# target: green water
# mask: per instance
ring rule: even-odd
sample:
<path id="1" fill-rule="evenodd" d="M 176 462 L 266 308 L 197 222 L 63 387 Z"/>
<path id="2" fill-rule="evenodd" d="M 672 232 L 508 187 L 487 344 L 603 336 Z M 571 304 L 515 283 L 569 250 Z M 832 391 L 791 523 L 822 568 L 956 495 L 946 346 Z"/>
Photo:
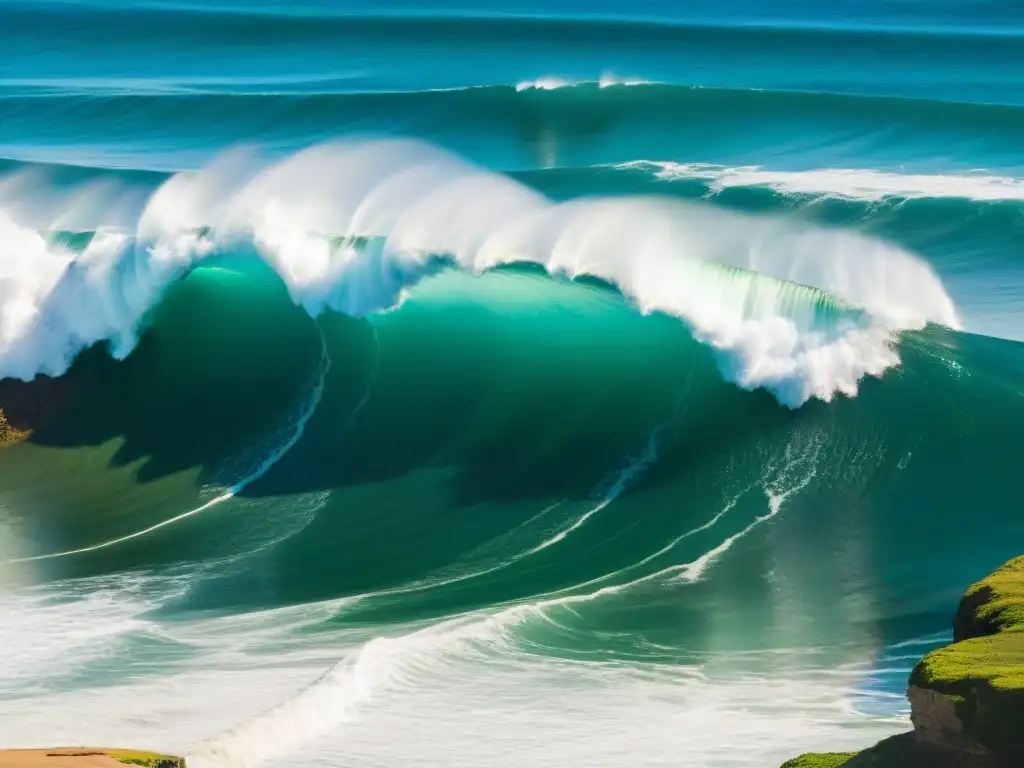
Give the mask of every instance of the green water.
<path id="1" fill-rule="evenodd" d="M 575 618 L 594 631 L 686 640 L 686 648 L 827 642 L 866 625 L 899 634 L 906 623 L 940 627 L 949 596 L 986 564 L 1012 554 L 1019 531 L 1015 448 L 1024 429 L 1019 380 L 1024 358 L 1017 344 L 933 329 L 903 337 L 901 368 L 865 382 L 859 397 L 783 410 L 765 392 L 744 392 L 722 380 L 712 355 L 673 317 L 639 314 L 603 284 L 557 281 L 527 269 L 505 269 L 479 277 L 446 273 L 425 282 L 397 309 L 362 321 L 331 314 L 314 321 L 292 304 L 273 272 L 241 262 L 196 271 L 165 298 L 137 350 L 120 363 L 95 350 L 75 363 L 75 397 L 0 463 L 0 482 L 23 558 L 92 547 L 159 524 L 201 504 L 249 475 L 301 413 L 319 374 L 321 337 L 331 362 L 319 404 L 296 445 L 234 498 L 174 524 L 96 551 L 34 561 L 20 577 L 31 581 L 204 563 L 262 547 L 257 563 L 194 593 L 174 610 L 233 611 L 363 595 L 354 620 L 384 625 L 637 581 L 691 563 L 752 523 L 754 527 L 712 560 L 709 579 L 660 590 L 620 611 L 595 602 Z M 779 513 L 767 519 L 771 494 L 786 496 Z M 797 603 L 782 612 L 775 601 L 781 590 Z"/>

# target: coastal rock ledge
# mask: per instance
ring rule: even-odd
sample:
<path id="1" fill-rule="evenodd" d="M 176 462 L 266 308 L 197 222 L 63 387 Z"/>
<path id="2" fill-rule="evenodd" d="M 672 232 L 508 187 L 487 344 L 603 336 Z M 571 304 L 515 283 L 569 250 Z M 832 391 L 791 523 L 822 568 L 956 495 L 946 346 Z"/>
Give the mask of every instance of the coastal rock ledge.
<path id="1" fill-rule="evenodd" d="M 978 768 L 1021 768 L 1024 764 L 1024 555 L 1013 560 L 968 589 L 961 601 L 954 622 L 954 643 L 926 655 L 915 667 L 910 676 L 907 694 L 911 705 L 913 732 L 890 738 L 860 753 L 806 754 L 785 763 L 783 768 Z"/>
<path id="2" fill-rule="evenodd" d="M 41 749 L 14 749 L 0 750 L 0 768 L 125 768 L 125 764 L 145 768 L 186 768 L 184 759 L 176 756 L 144 751 L 90 747 L 60 747 Z"/>

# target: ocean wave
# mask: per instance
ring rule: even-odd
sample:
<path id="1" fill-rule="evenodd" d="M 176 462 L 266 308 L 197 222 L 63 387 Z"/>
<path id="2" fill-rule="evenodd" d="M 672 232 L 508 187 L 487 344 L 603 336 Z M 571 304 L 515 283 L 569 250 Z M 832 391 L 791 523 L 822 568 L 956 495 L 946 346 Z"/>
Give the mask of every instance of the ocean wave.
<path id="1" fill-rule="evenodd" d="M 7 606 L 35 617 L 34 634 L 14 632 L 15 659 L 38 670 L 40 683 L 49 685 L 82 661 L 82 652 L 101 657 L 103 674 L 116 685 L 65 687 L 52 697 L 37 692 L 31 699 L 32 711 L 48 715 L 31 721 L 17 739 L 36 738 L 36 724 L 46 722 L 49 736 L 78 743 L 83 721 L 66 713 L 103 712 L 102 722 L 143 734 L 166 719 L 166 701 L 185 702 L 157 742 L 185 754 L 195 766 L 254 766 L 270 760 L 287 760 L 297 749 L 325 741 L 341 753 L 357 754 L 399 720 L 414 724 L 397 748 L 421 752 L 420 759 L 444 764 L 445 750 L 429 737 L 438 728 L 453 738 L 480 742 L 467 755 L 493 747 L 480 737 L 492 723 L 479 702 L 529 676 L 531 697 L 540 697 L 545 706 L 520 710 L 523 717 L 537 718 L 524 749 L 583 750 L 599 763 L 616 764 L 621 744 L 592 742 L 592 717 L 553 719 L 552 713 L 583 710 L 610 720 L 621 710 L 622 689 L 639 691 L 654 733 L 667 739 L 644 753 L 671 752 L 688 734 L 665 726 L 679 717 L 747 734 L 748 754 L 785 753 L 795 732 L 805 729 L 807 705 L 819 709 L 818 737 L 834 738 L 853 720 L 887 733 L 900 723 L 878 717 L 865 724 L 851 706 L 850 679 L 870 666 L 871 647 L 847 641 L 843 648 L 778 654 L 772 648 L 731 658 L 716 648 L 695 654 L 680 645 L 661 648 L 675 655 L 676 664 L 585 664 L 566 656 L 565 642 L 594 607 L 613 609 L 654 585 L 663 604 L 680 605 L 741 540 L 762 529 L 817 481 L 820 467 L 826 465 L 824 432 L 811 428 L 759 454 L 746 495 L 751 509 L 712 532 L 707 541 L 667 569 L 655 561 L 666 548 L 597 580 L 455 615 L 432 624 L 405 622 L 386 627 L 358 621 L 365 604 L 395 605 L 396 590 L 382 590 L 334 600 L 237 615 L 191 615 L 164 622 L 160 608 L 223 574 L 208 563 L 170 578 L 142 572 L 53 584 L 4 601 Z M 710 738 L 690 747 L 710 763 L 737 752 L 734 745 Z M 786 691 L 787 707 L 736 707 L 763 699 L 767 688 Z M 59 637 L 57 615 L 77 617 L 87 631 Z M 635 463 L 609 477 L 612 498 L 638 467 Z M 153 643 L 168 644 L 178 652 L 171 660 L 146 658 Z M 524 539 L 504 554 L 536 555 Z M 515 764 L 523 755 L 515 749 L 499 764 Z M 210 696 L 183 696 L 186 690 L 210 690 Z M 450 589 L 451 581 L 431 585 L 440 591 Z M 356 619 L 350 628 L 337 623 L 351 616 Z M 499 707 L 514 707 L 516 702 L 502 698 Z M 24 699 L 11 702 L 26 712 Z M 576 697 L 582 685 L 592 694 Z M 336 626 L 325 636 L 326 620 Z"/>
<path id="2" fill-rule="evenodd" d="M 8 564 L 28 563 L 97 551 L 148 535 L 156 531 L 206 512 L 233 498 L 248 486 L 261 478 L 291 450 L 301 439 L 308 423 L 316 411 L 323 396 L 326 378 L 330 370 L 331 361 L 321 334 L 321 356 L 315 372 L 310 381 L 308 389 L 294 410 L 285 421 L 274 429 L 266 442 L 248 456 L 240 459 L 234 457 L 229 463 L 234 466 L 221 477 L 222 482 L 212 490 L 212 497 L 194 508 L 150 526 L 121 536 L 84 547 L 54 553 L 9 559 Z"/>
<path id="3" fill-rule="evenodd" d="M 553 274 L 596 276 L 616 286 L 644 312 L 658 311 L 678 317 L 716 352 L 723 375 L 745 388 L 769 388 L 784 405 L 797 406 L 814 396 L 829 401 L 836 393 L 855 394 L 860 377 L 879 374 L 898 363 L 893 333 L 934 322 L 959 327 L 956 310 L 930 266 L 904 250 L 848 232 L 816 228 L 785 219 L 745 216 L 709 206 L 656 198 L 581 199 L 555 204 L 507 177 L 487 172 L 419 142 L 382 141 L 325 144 L 256 170 L 249 159 L 234 153 L 200 172 L 174 175 L 150 197 L 134 233 L 96 231 L 78 252 L 1 216 L 2 282 L 0 294 L 0 374 L 21 378 L 64 372 L 80 349 L 106 339 L 117 358 L 130 353 L 144 318 L 169 285 L 204 260 L 230 249 L 252 248 L 281 276 L 294 300 L 314 316 L 329 309 L 358 317 L 394 306 L 411 286 L 442 269 L 454 267 L 476 273 L 505 263 L 534 262 Z"/>
<path id="4" fill-rule="evenodd" d="M 932 173 L 970 175 L 972 168 L 988 168 L 993 176 L 1019 177 L 1018 162 L 1010 147 L 1024 128 L 1024 110 L 1016 107 L 774 89 L 705 87 L 648 82 L 592 69 L 592 77 L 522 78 L 518 71 L 499 78 L 500 84 L 447 82 L 393 83 L 339 75 L 337 79 L 261 75 L 196 77 L 131 78 L 118 82 L 96 78 L 0 83 L 0 145 L 8 158 L 174 171 L 202 166 L 223 149 L 239 143 L 262 143 L 286 153 L 346 132 L 388 137 L 396 132 L 428 139 L 500 170 L 513 171 L 541 167 L 606 165 L 644 158 L 684 163 L 699 162 L 748 169 L 768 158 L 784 167 L 867 169 L 917 175 Z M 894 156 L 907 164 L 894 170 Z"/>
<path id="5" fill-rule="evenodd" d="M 534 80 L 523 81 L 515 85 L 515 91 L 536 90 L 553 90 L 579 84 L 572 81 L 560 78 L 550 77 L 545 77 Z"/>
<path id="6" fill-rule="evenodd" d="M 39 680 L 67 675 L 83 664 L 105 655 L 116 653 L 118 640 L 124 635 L 144 628 L 148 624 L 143 617 L 146 611 L 160 605 L 159 597 L 147 593 L 141 586 L 141 580 L 118 577 L 93 579 L 87 590 L 71 584 L 59 601 L 45 590 L 0 591 L 0 605 L 8 619 L 0 630 L 0 637 L 6 650 L 0 663 L 0 689 L 6 698 L 27 680 Z M 95 621 L 97 616 L 104 616 L 103 621 Z"/>
<path id="7" fill-rule="evenodd" d="M 798 171 L 773 170 L 760 166 L 731 167 L 705 163 L 658 162 L 643 160 L 617 164 L 613 167 L 625 170 L 637 169 L 650 172 L 658 178 L 669 181 L 694 179 L 707 182 L 711 193 L 718 193 L 726 189 L 740 187 L 766 187 L 785 195 L 828 196 L 867 201 L 880 201 L 896 199 L 950 198 L 980 201 L 1024 201 L 1024 179 L 980 171 L 958 174 L 904 174 L 878 170 L 841 168 Z"/>
<path id="8" fill-rule="evenodd" d="M 550 695 L 552 688 L 539 682 L 549 676 L 564 681 L 566 675 L 588 681 L 593 666 L 565 658 L 557 644 L 560 633 L 546 635 L 537 628 L 569 631 L 568 625 L 585 606 L 608 602 L 653 585 L 686 592 L 737 542 L 772 517 L 813 482 L 823 443 L 813 437 L 809 440 L 796 440 L 770 458 L 757 485 L 764 493 L 764 513 L 690 562 L 642 574 L 615 573 L 562 591 L 519 602 L 466 613 L 430 625 L 399 628 L 392 634 L 377 636 L 354 649 L 307 686 L 275 706 L 196 745 L 188 754 L 189 763 L 203 767 L 224 766 L 243 768 L 286 756 L 300 745 L 345 725 L 339 736 L 348 749 L 356 749 L 360 721 L 376 722 L 384 709 L 403 708 L 441 691 L 439 699 L 450 700 L 452 687 L 462 688 L 458 700 L 472 700 L 493 683 L 493 673 L 503 669 L 538 677 L 531 694 Z M 698 655 L 668 671 L 657 667 L 647 671 L 628 665 L 601 667 L 601 675 L 620 674 L 636 685 L 650 679 L 683 697 L 698 689 L 743 698 L 767 682 L 746 677 L 746 683 L 730 678 Z M 818 677 L 817 693 L 834 725 L 853 715 L 847 678 L 863 674 L 871 658 L 846 649 L 843 668 Z M 800 663 L 779 665 L 773 664 L 772 680 L 803 698 L 811 692 Z M 756 715 L 742 713 L 747 728 L 762 730 L 795 727 L 785 707 Z M 362 595 L 352 605 L 393 597 L 392 592 Z M 873 725 L 886 729 L 896 725 L 897 719 L 879 718 Z M 711 707 L 721 719 L 738 720 L 738 714 Z M 689 716 L 702 718 L 701 707 L 683 706 Z M 720 743 L 707 746 L 709 756 L 721 749 Z M 544 743 L 565 746 L 564 736 Z M 535 548 L 519 555 L 524 558 L 541 551 Z M 451 705 L 439 705 L 435 711 L 448 712 Z M 658 553 L 634 566 L 646 566 Z"/>
<path id="9" fill-rule="evenodd" d="M 93 729 L 105 741 L 128 738 L 187 755 L 191 765 L 240 767 L 291 761 L 297 749 L 305 765 L 335 764 L 355 756 L 382 754 L 393 764 L 415 758 L 422 765 L 449 765 L 456 751 L 469 764 L 521 765 L 524 754 L 532 761 L 562 757 L 561 763 L 620 764 L 627 750 L 657 760 L 684 750 L 703 765 L 738 756 L 756 761 L 768 754 L 783 759 L 795 739 L 824 745 L 855 744 L 867 730 L 879 737 L 904 726 L 904 718 L 864 717 L 851 708 L 853 675 L 870 667 L 870 654 L 864 647 L 844 647 L 840 654 L 808 648 L 793 664 L 771 651 L 695 660 L 672 667 L 581 663 L 536 653 L 524 636 L 569 614 L 532 604 L 465 616 L 431 626 L 401 625 L 378 637 L 344 629 L 332 635 L 333 647 L 316 637 L 326 618 L 345 612 L 347 600 L 327 601 L 241 615 L 161 620 L 151 609 L 187 585 L 167 585 L 144 573 L 113 579 L 57 583 L 36 594 L 6 600 L 50 631 L 41 642 L 27 643 L 24 664 L 57 656 L 72 668 L 83 661 L 78 653 L 102 644 L 116 679 L 111 685 L 39 691 L 28 701 L 15 698 L 0 702 L 11 744 L 28 744 L 51 737 L 77 744 Z M 117 662 L 130 638 L 169 643 L 188 655 L 160 666 L 158 674 L 122 674 Z M 629 740 L 592 739 L 595 721 L 611 726 L 621 715 L 624 699 L 642 713 Z M 93 647 L 78 647 L 56 633 L 58 614 L 69 614 L 93 632 Z M 525 724 L 496 750 L 493 738 L 496 722 Z M 726 739 L 693 739 L 694 732 L 742 734 L 740 747 Z M 762 706 L 782 691 L 784 706 Z M 815 711 L 815 729 L 807 728 L 807 709 Z M 532 707 L 512 692 L 528 690 Z M 826 664 L 838 656 L 841 669 Z M 385 737 L 400 730 L 401 740 Z"/>
<path id="10" fill-rule="evenodd" d="M 641 78 L 625 78 L 609 73 L 603 73 L 598 80 L 575 80 L 557 77 L 543 77 L 533 80 L 525 80 L 516 84 L 515 91 L 520 92 L 530 90 L 548 91 L 581 86 L 596 86 L 602 89 L 617 86 L 632 86 L 655 85 L 655 82 Z"/>

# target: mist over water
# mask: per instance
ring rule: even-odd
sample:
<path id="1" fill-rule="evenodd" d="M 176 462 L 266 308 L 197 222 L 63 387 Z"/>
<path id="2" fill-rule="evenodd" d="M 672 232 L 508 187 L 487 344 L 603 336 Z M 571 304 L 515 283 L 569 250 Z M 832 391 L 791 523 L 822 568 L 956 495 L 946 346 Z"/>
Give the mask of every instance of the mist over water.
<path id="1" fill-rule="evenodd" d="M 963 587 L 1020 550 L 1017 449 L 1024 434 L 1024 358 L 1019 80 L 1022 18 L 1010 4 L 915 6 L 724 3 L 713 9 L 681 9 L 651 0 L 624 9 L 569 1 L 509 8 L 303 3 L 0 5 L 8 43 L 0 72 L 0 407 L 31 436 L 0 454 L 0 737 L 4 745 L 125 744 L 183 754 L 198 768 L 265 766 L 775 766 L 802 750 L 856 748 L 907 728 L 904 681 L 916 658 L 942 642 Z"/>

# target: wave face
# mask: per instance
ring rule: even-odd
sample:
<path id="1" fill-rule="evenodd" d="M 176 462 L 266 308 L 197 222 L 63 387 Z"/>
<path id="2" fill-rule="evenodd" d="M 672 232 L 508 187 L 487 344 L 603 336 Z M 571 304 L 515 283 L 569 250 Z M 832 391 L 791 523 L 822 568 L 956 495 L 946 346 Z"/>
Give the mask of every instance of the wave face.
<path id="1" fill-rule="evenodd" d="M 90 231 L 80 251 L 65 237 L 34 233 L 8 221 L 9 256 L 0 373 L 19 378 L 62 374 L 76 354 L 91 344 L 107 340 L 115 357 L 124 357 L 134 346 L 136 329 L 172 281 L 216 255 L 252 250 L 283 279 L 293 300 L 315 316 L 328 309 L 357 317 L 392 307 L 412 285 L 448 266 L 473 273 L 508 264 L 535 263 L 550 274 L 606 280 L 643 311 L 673 314 L 716 351 L 723 374 L 746 388 L 766 387 L 786 405 L 797 406 L 813 396 L 829 401 L 836 392 L 854 395 L 861 376 L 881 373 L 897 363 L 894 333 L 934 322 L 959 327 L 954 306 L 928 264 L 899 249 L 858 236 L 653 198 L 593 198 L 553 203 L 528 188 L 415 143 L 388 141 L 317 147 L 253 172 L 232 156 L 197 174 L 177 174 L 158 188 L 143 209 L 134 234 Z"/>
<path id="2" fill-rule="evenodd" d="M 465 0 L 436 9 L 405 4 L 249 1 L 144 4 L 91 0 L 60 5 L 0 1 L 8 54 L 0 64 L 0 408 L 28 437 L 0 452 L 0 742 L 10 746 L 133 742 L 186 755 L 196 768 L 283 766 L 773 766 L 800 750 L 856 748 L 907 728 L 903 684 L 914 660 L 941 643 L 963 587 L 1020 550 L 1018 447 L 1024 434 L 1024 169 L 1019 160 L 1023 18 L 1017 5 L 764 2 L 729 0 L 699 11 L 639 0 L 626 13 L 606 2 L 521 0 L 510 9 Z"/>

